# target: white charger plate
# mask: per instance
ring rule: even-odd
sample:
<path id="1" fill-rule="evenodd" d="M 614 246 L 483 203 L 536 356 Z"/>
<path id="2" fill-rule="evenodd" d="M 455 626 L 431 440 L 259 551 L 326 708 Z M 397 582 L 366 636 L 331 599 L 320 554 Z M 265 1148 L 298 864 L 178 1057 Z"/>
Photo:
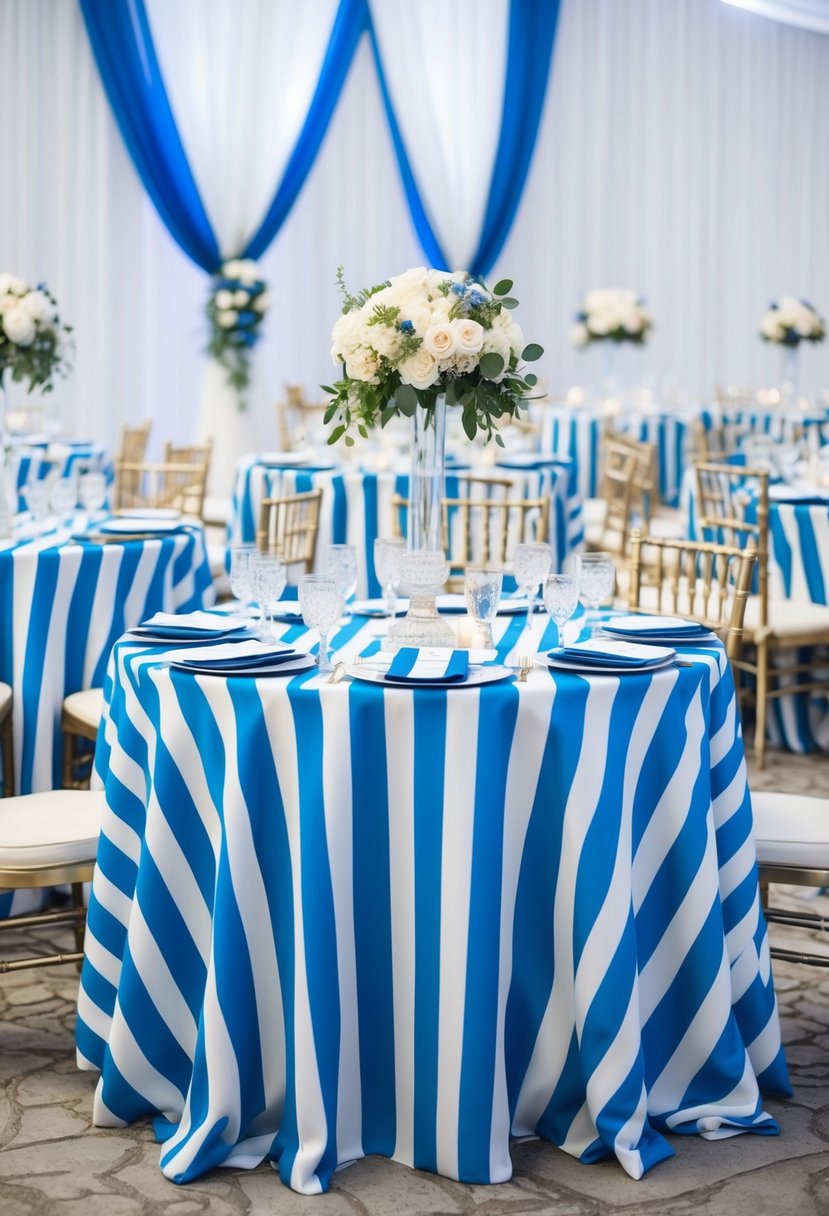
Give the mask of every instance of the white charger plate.
<path id="1" fill-rule="evenodd" d="M 270 678 L 281 675 L 293 675 L 314 668 L 316 664 L 315 656 L 308 654 L 300 654 L 296 658 L 269 667 L 265 666 L 256 668 L 244 667 L 237 668 L 227 667 L 219 671 L 212 667 L 202 667 L 192 661 L 171 661 L 170 666 L 174 669 L 196 675 L 207 675 L 222 678 L 230 676 L 245 676 L 255 678 L 266 677 Z"/>
<path id="2" fill-rule="evenodd" d="M 653 644 L 688 645 L 709 645 L 717 640 L 716 635 L 711 631 L 691 636 L 684 634 L 657 635 L 643 634 L 636 635 L 636 642 L 645 645 Z M 603 629 L 607 636 L 617 640 L 633 640 L 633 634 L 628 635 L 608 632 Z"/>
<path id="3" fill-rule="evenodd" d="M 181 516 L 181 511 L 171 508 L 121 508 L 114 513 L 118 518 L 148 520 L 179 520 Z"/>
<path id="4" fill-rule="evenodd" d="M 364 665 L 348 665 L 347 670 L 348 675 L 355 679 L 379 684 L 386 688 L 395 688 L 409 691 L 422 688 L 439 688 L 447 690 L 480 686 L 486 684 L 500 681 L 515 676 L 515 671 L 502 666 L 490 666 L 470 667 L 465 682 L 426 681 L 408 684 L 386 679 L 386 671 Z"/>
<path id="5" fill-rule="evenodd" d="M 636 674 L 649 674 L 656 671 L 664 670 L 675 665 L 674 658 L 659 661 L 649 665 L 633 667 L 629 666 L 595 665 L 565 661 L 560 661 L 544 655 L 535 660 L 539 665 L 558 671 L 568 671 L 575 674 L 588 674 L 592 676 L 612 676 Z"/>
<path id="6" fill-rule="evenodd" d="M 99 525 L 97 529 L 99 533 L 110 535 L 122 535 L 156 533 L 158 534 L 178 531 L 180 526 L 178 519 L 165 519 L 155 518 L 145 514 L 130 518 L 118 518 L 107 521 Z"/>

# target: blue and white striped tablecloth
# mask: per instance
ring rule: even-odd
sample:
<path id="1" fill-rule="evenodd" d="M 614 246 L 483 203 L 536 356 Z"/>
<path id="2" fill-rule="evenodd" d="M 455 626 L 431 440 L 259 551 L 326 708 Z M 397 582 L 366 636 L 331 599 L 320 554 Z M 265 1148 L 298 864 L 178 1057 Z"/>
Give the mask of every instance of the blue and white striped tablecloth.
<path id="1" fill-rule="evenodd" d="M 608 420 L 606 415 L 590 407 L 577 408 L 552 407 L 544 409 L 540 419 L 542 426 L 540 441 L 541 450 L 555 452 L 569 456 L 576 464 L 578 488 L 583 498 L 597 498 L 601 480 L 601 444 L 603 432 Z M 620 413 L 611 420 L 616 430 L 640 441 L 655 443 L 657 450 L 660 501 L 670 506 L 678 506 L 683 472 L 686 465 L 688 441 L 688 418 L 674 413 Z"/>
<path id="2" fill-rule="evenodd" d="M 170 669 L 164 653 L 123 642 L 113 652 L 106 683 L 107 710 L 96 756 L 108 799 L 90 905 L 77 1023 L 78 1064 L 102 1070 L 94 1101 L 94 1123 L 111 1127 L 155 1115 L 163 1172 L 185 1183 L 220 1165 L 248 1168 L 269 1158 L 286 1184 L 305 1194 L 326 1190 L 336 1165 L 373 1153 L 468 1182 L 497 1182 L 511 1177 L 510 1135 L 539 1134 L 587 1163 L 614 1156 L 634 1179 L 674 1151 L 662 1133 L 775 1133 L 778 1127 L 763 1111 L 758 1087 L 788 1094 L 764 921 L 759 905 L 750 802 L 733 684 L 721 646 L 684 651 L 692 666 L 617 678 L 534 672 L 525 685 L 510 681 L 475 689 L 387 689 L 366 682 L 196 677 Z M 521 616 L 496 621 L 499 655 L 508 660 L 539 647 L 540 618 L 529 636 Z M 377 623 L 354 620 L 333 639 L 340 658 L 376 648 Z M 299 627 L 284 637 L 307 643 Z"/>
<path id="3" fill-rule="evenodd" d="M 58 476 L 65 477 L 80 469 L 84 471 L 93 470 L 104 472 L 110 482 L 113 477 L 113 468 L 107 458 L 104 446 L 96 443 L 87 444 L 51 442 L 42 444 L 14 446 L 14 454 L 17 462 L 18 510 L 25 511 L 27 506 L 23 492 L 25 486 L 33 481 L 39 480 L 56 471 Z"/>
<path id="4" fill-rule="evenodd" d="M 809 414 L 788 409 L 753 406 L 731 406 L 725 404 L 709 406 L 700 413 L 700 419 L 707 431 L 715 426 L 724 424 L 738 429 L 746 427 L 753 434 L 767 435 L 780 441 L 789 442 L 804 429 L 811 445 L 818 446 L 829 441 L 829 411 L 817 410 Z"/>
<path id="5" fill-rule="evenodd" d="M 260 503 L 264 497 L 288 495 L 321 487 L 323 495 L 317 549 L 319 557 L 331 543 L 354 543 L 358 552 L 358 597 L 377 596 L 382 592 L 374 570 L 373 548 L 375 537 L 393 535 L 393 496 L 408 497 L 408 474 L 355 469 L 302 467 L 292 468 L 267 466 L 256 454 L 244 458 L 238 465 L 228 529 L 228 545 L 251 543 L 255 541 Z M 583 542 L 582 504 L 571 466 L 539 459 L 532 468 L 501 465 L 487 470 L 496 476 L 513 480 L 516 497 L 546 497 L 550 499 L 549 537 L 554 553 L 554 569 L 560 569 L 567 556 L 580 548 Z M 449 497 L 458 496 L 461 471 L 447 469 L 446 488 Z"/>

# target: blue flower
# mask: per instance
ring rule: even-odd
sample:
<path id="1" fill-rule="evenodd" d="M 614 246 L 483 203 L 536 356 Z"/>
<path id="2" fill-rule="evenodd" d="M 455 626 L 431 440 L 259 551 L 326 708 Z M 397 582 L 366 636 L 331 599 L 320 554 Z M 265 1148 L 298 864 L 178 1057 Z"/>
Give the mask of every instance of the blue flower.
<path id="1" fill-rule="evenodd" d="M 399 330 L 404 333 L 409 334 L 414 332 L 414 326 L 412 321 L 407 319 L 400 322 L 398 326 Z"/>
<path id="2" fill-rule="evenodd" d="M 241 326 L 247 326 L 253 323 L 255 323 L 258 318 L 258 314 L 248 309 L 240 311 L 237 323 Z"/>
<path id="3" fill-rule="evenodd" d="M 470 294 L 469 301 L 472 307 L 479 307 L 485 302 L 485 298 L 478 290 L 473 289 Z"/>
<path id="4" fill-rule="evenodd" d="M 466 294 L 466 288 L 464 284 L 460 283 L 453 283 L 450 290 L 454 295 L 462 296 Z"/>

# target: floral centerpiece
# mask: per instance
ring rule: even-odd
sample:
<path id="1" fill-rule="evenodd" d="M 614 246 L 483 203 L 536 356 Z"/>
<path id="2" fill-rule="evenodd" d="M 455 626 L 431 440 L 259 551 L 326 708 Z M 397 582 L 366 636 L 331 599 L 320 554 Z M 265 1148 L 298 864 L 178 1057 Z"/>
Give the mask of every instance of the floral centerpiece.
<path id="1" fill-rule="evenodd" d="M 263 320 L 269 306 L 269 299 L 265 282 L 260 278 L 257 264 L 251 259 L 236 259 L 225 262 L 213 281 L 206 311 L 210 327 L 209 352 L 226 370 L 229 383 L 239 394 L 239 408 L 243 409 L 245 404 L 243 394 L 249 383 L 251 350 L 262 336 Z"/>
<path id="2" fill-rule="evenodd" d="M 760 335 L 764 341 L 796 349 L 802 340 L 816 343 L 822 341 L 826 334 L 826 322 L 809 302 L 789 296 L 782 296 L 779 301 L 773 301 L 762 318 L 760 326 Z"/>
<path id="3" fill-rule="evenodd" d="M 496 424 L 505 416 L 514 417 L 538 378 L 522 366 L 544 354 L 539 344 L 525 344 L 523 332 L 510 313 L 517 307 L 510 280 L 501 280 L 492 289 L 466 272 L 449 272 L 414 268 L 354 295 L 346 289 L 341 267 L 337 278 L 344 297 L 342 313 L 333 328 L 332 358 L 343 370 L 342 379 L 323 389 L 332 397 L 323 419 L 333 425 L 328 442 L 354 445 L 352 426 L 364 437 L 378 422 L 382 427 L 398 414 L 410 418 L 412 458 L 403 581 L 411 591 L 408 615 L 389 629 L 393 645 L 454 645 L 452 631 L 436 612 L 434 596 L 449 574 L 441 536 L 446 406 L 459 407 L 464 431 L 471 441 L 480 433 L 504 446 Z"/>
<path id="4" fill-rule="evenodd" d="M 32 289 L 24 280 L 4 272 L 0 277 L 0 378 L 9 370 L 13 382 L 27 381 L 29 392 L 38 387 L 44 392 L 52 391 L 54 375 L 66 375 L 70 369 L 71 327 L 60 322 L 57 303 L 43 283 Z"/>
<path id="5" fill-rule="evenodd" d="M 594 342 L 602 341 L 618 343 L 627 342 L 643 345 L 653 324 L 652 319 L 644 307 L 644 299 L 634 291 L 616 288 L 608 288 L 588 291 L 575 314 L 570 333 L 571 342 L 579 348 Z"/>

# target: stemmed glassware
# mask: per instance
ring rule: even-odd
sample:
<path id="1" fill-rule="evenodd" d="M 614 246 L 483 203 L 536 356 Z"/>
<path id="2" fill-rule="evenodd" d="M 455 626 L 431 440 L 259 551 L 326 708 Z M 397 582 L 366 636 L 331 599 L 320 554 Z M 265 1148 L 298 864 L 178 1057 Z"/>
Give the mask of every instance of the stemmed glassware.
<path id="1" fill-rule="evenodd" d="M 536 590 L 550 572 L 552 564 L 552 548 L 546 543 L 522 543 L 516 547 L 514 562 L 514 576 L 517 584 L 525 590 L 528 601 L 528 620 L 534 612 Z"/>
<path id="2" fill-rule="evenodd" d="M 348 544 L 333 544 L 328 547 L 326 562 L 326 576 L 333 579 L 342 597 L 344 606 L 356 591 L 358 577 L 357 558 L 356 546 Z"/>
<path id="3" fill-rule="evenodd" d="M 278 639 L 273 616 L 287 581 L 286 568 L 280 558 L 273 554 L 254 551 L 249 559 L 250 594 L 261 606 L 260 639 L 264 641 L 272 641 Z"/>
<path id="4" fill-rule="evenodd" d="M 385 614 L 392 619 L 396 615 L 397 590 L 401 576 L 401 558 L 405 550 L 405 542 L 401 539 L 389 539 L 377 538 L 374 542 L 374 566 L 377 577 L 383 589 Z"/>
<path id="5" fill-rule="evenodd" d="M 22 490 L 22 494 L 35 524 L 42 525 L 49 512 L 50 489 L 46 481 L 38 479 L 26 483 Z"/>
<path id="6" fill-rule="evenodd" d="M 579 591 L 591 609 L 592 619 L 590 636 L 595 638 L 599 633 L 598 617 L 600 604 L 612 594 L 615 583 L 615 567 L 611 556 L 608 552 L 584 553 L 578 556 L 578 573 Z"/>
<path id="7" fill-rule="evenodd" d="M 483 634 L 483 646 L 488 649 L 493 645 L 491 622 L 495 618 L 501 598 L 503 575 L 502 571 L 482 568 L 471 568 L 466 571 L 464 583 L 464 593 L 468 610 Z"/>
<path id="8" fill-rule="evenodd" d="M 557 627 L 557 650 L 562 648 L 562 628 L 574 614 L 578 605 L 579 585 L 576 578 L 569 574 L 549 574 L 545 582 L 543 596 L 545 608 Z"/>
<path id="9" fill-rule="evenodd" d="M 332 670 L 327 641 L 329 631 L 338 621 L 344 610 L 344 598 L 334 579 L 323 575 L 306 575 L 300 580 L 298 593 L 300 607 L 305 625 L 318 631 L 320 640 L 316 663 L 320 672 Z"/>
<path id="10" fill-rule="evenodd" d="M 50 491 L 50 505 L 53 513 L 58 519 L 60 525 L 70 523 L 77 503 L 77 497 L 75 483 L 70 477 L 60 477 L 54 481 Z"/>
<path id="11" fill-rule="evenodd" d="M 251 559 L 256 550 L 251 546 L 239 546 L 231 548 L 229 579 L 231 590 L 235 598 L 243 605 L 244 613 L 249 614 L 254 598 L 251 586 Z"/>
<path id="12" fill-rule="evenodd" d="M 105 474 L 98 471 L 90 471 L 81 475 L 79 482 L 79 502 L 86 513 L 89 522 L 95 513 L 101 510 L 106 504 L 107 491 Z"/>

